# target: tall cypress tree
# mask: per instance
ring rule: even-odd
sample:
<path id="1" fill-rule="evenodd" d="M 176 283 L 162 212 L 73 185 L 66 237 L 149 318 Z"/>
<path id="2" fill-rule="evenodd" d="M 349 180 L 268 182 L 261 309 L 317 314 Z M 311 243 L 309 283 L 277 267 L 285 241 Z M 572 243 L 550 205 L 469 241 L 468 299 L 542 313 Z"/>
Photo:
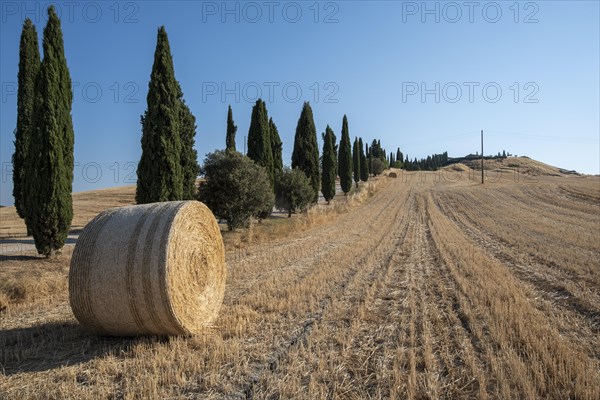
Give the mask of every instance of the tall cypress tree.
<path id="1" fill-rule="evenodd" d="M 355 140 L 353 146 L 353 171 L 354 179 L 356 187 L 358 187 L 358 183 L 360 180 L 360 150 L 359 145 L 358 138 L 355 137 Z"/>
<path id="2" fill-rule="evenodd" d="M 342 134 L 339 148 L 338 167 L 338 174 L 339 174 L 342 191 L 346 194 L 350 191 L 352 182 L 352 168 L 353 166 L 351 145 L 348 128 L 348 123 L 346 115 L 344 114 L 342 126 Z"/>
<path id="3" fill-rule="evenodd" d="M 21 218 L 25 218 L 25 207 L 23 197 L 23 181 L 25 174 L 24 170 L 28 147 L 32 132 L 32 118 L 34 102 L 35 79 L 40 67 L 40 57 L 37 33 L 36 29 L 31 20 L 27 18 L 23 25 L 20 41 L 17 104 L 17 123 L 15 132 L 14 153 L 12 157 L 13 171 L 13 194 L 16 210 L 18 214 Z M 28 234 L 30 230 L 28 227 Z"/>
<path id="4" fill-rule="evenodd" d="M 181 163 L 180 111 L 179 86 L 175 78 L 170 46 L 165 28 L 161 26 L 157 34 L 157 42 L 147 97 L 147 110 L 141 119 L 142 125 L 142 137 L 141 141 L 142 153 L 137 170 L 137 177 L 136 200 L 138 204 L 176 200 L 181 200 L 183 196 L 183 175 Z"/>
<path id="5" fill-rule="evenodd" d="M 259 98 L 253 107 L 248 136 L 248 156 L 258 164 L 265 168 L 269 177 L 272 189 L 274 187 L 274 176 L 273 153 L 271 147 L 271 143 L 268 117 L 265 103 Z"/>
<path id="6" fill-rule="evenodd" d="M 321 190 L 325 199 L 329 204 L 331 199 L 335 196 L 336 189 L 335 184 L 336 177 L 335 172 L 336 159 L 334 146 L 333 145 L 334 136 L 332 129 L 327 125 L 324 136 L 322 163 L 322 171 Z"/>
<path id="7" fill-rule="evenodd" d="M 227 122 L 226 141 L 226 152 L 235 152 L 236 150 L 235 136 L 237 131 L 237 126 L 234 124 L 231 105 L 229 105 L 228 112 Z"/>
<path id="8" fill-rule="evenodd" d="M 338 163 L 337 159 L 338 157 L 338 149 L 337 138 L 335 134 L 334 134 L 332 129 L 332 138 L 334 153 L 333 151 L 334 159 L 334 171 L 336 179 L 338 175 Z M 322 132 L 322 138 L 324 142 L 325 140 L 325 132 Z"/>
<path id="9" fill-rule="evenodd" d="M 52 5 L 48 9 L 48 21 L 43 34 L 43 43 L 44 57 L 35 81 L 35 97 L 33 110 L 32 129 L 25 160 L 23 187 L 22 192 L 26 223 L 33 235 L 37 251 L 46 256 L 51 256 L 64 245 L 73 218 L 72 197 L 72 189 L 74 158 L 74 135 L 71 115 L 72 99 L 72 84 L 64 53 L 64 45 L 60 21 Z"/>
<path id="10" fill-rule="evenodd" d="M 294 147 L 292 155 L 292 168 L 302 170 L 311 181 L 311 185 L 314 191 L 314 201 L 318 201 L 318 194 L 320 186 L 319 155 L 316 128 L 314 122 L 312 110 L 308 102 L 305 102 L 297 125 L 295 136 Z"/>
<path id="11" fill-rule="evenodd" d="M 338 147 L 339 147 L 335 133 L 331 129 L 332 137 L 334 161 L 334 165 L 335 175 L 334 175 L 337 179 L 338 175 Z"/>
<path id="12" fill-rule="evenodd" d="M 274 181 L 278 182 L 283 172 L 282 147 L 282 142 L 278 132 L 278 130 L 272 118 L 269 118 L 269 129 L 271 146 L 273 161 Z"/>
<path id="13" fill-rule="evenodd" d="M 197 160 L 197 152 L 194 148 L 196 131 L 195 117 L 183 99 L 183 93 L 179 86 L 179 112 L 180 116 L 179 120 L 181 147 L 181 152 L 180 156 L 182 172 L 182 200 L 189 200 L 195 199 L 197 190 L 196 181 L 200 169 Z"/>
<path id="14" fill-rule="evenodd" d="M 372 147 L 368 149 L 367 160 L 368 158 L 368 166 L 369 174 L 372 174 L 373 170 L 372 165 L 373 157 L 372 152 L 373 154 L 373 149 Z"/>
<path id="15" fill-rule="evenodd" d="M 365 182 L 368 181 L 369 176 L 369 172 L 367 160 L 365 152 L 365 148 L 363 144 L 362 138 L 359 138 L 360 158 L 360 179 Z"/>

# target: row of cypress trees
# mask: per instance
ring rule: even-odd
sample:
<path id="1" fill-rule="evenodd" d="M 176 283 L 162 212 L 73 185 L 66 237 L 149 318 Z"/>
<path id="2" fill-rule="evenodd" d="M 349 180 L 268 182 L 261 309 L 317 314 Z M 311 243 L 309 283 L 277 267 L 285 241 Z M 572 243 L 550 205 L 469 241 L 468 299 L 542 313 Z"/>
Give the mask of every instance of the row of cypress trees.
<path id="1" fill-rule="evenodd" d="M 367 181 L 371 172 L 369 147 L 363 145 L 362 138 L 356 138 L 352 148 L 350 141 L 347 118 L 345 114 L 342 123 L 342 134 L 339 147 L 336 143 L 337 138 L 330 126 L 322 133 L 323 145 L 321 161 L 319 161 L 319 152 L 313 114 L 310 104 L 305 101 L 297 125 L 292 156 L 292 169 L 300 169 L 309 178 L 314 194 L 313 200 L 317 202 L 319 190 L 323 193 L 325 200 L 329 202 L 335 196 L 335 184 L 338 174 L 343 192 L 347 193 L 351 190 L 353 178 L 357 187 L 359 181 Z M 248 137 L 248 157 L 265 168 L 274 187 L 283 170 L 282 151 L 282 143 L 273 119 L 268 117 L 265 101 L 258 99 L 253 107 Z M 226 146 L 227 151 L 236 151 L 235 144 L 235 136 L 237 129 L 233 120 L 231 105 L 228 107 Z M 378 141 L 373 141 L 377 147 Z"/>
<path id="2" fill-rule="evenodd" d="M 356 138 L 352 148 L 350 144 L 347 115 L 344 115 L 342 123 L 342 134 L 339 149 L 336 143 L 336 136 L 328 124 L 323 135 L 323 148 L 321 162 L 319 166 L 319 153 L 316 132 L 312 110 L 309 103 L 305 102 L 297 125 L 292 156 L 292 169 L 299 169 L 305 173 L 310 180 L 314 193 L 314 202 L 318 199 L 319 188 L 328 203 L 335 195 L 335 184 L 336 178 L 339 174 L 342 190 L 346 194 L 351 190 L 353 178 L 357 187 L 359 181 L 367 181 L 371 172 L 369 159 L 366 157 L 369 152 L 368 146 L 363 146 L 362 138 Z M 260 104 L 260 110 L 266 109 L 263 101 L 259 99 L 254 107 L 248 139 L 248 156 L 270 171 L 271 154 L 274 158 L 274 164 L 281 167 L 281 141 L 278 134 L 274 135 L 277 141 L 277 148 L 273 148 L 270 152 L 262 148 L 266 140 L 260 140 L 261 136 L 256 133 L 256 126 L 260 126 L 260 120 L 265 117 L 257 111 Z M 231 114 L 231 108 L 229 106 L 227 143 L 234 142 L 230 137 L 229 130 Z M 261 135 L 267 135 L 266 131 L 262 131 Z M 374 141 L 378 147 L 380 141 Z"/>
<path id="3" fill-rule="evenodd" d="M 156 49 L 147 98 L 148 109 L 141 118 L 142 128 L 142 155 L 137 169 L 138 177 L 135 201 L 144 203 L 195 198 L 195 181 L 199 170 L 196 153 L 194 149 L 195 119 L 184 101 L 181 88 L 175 77 L 172 58 L 166 31 L 162 26 L 158 32 Z M 339 175 L 343 192 L 350 192 L 353 177 L 357 187 L 360 180 L 367 181 L 370 170 L 362 139 L 356 138 L 352 149 L 350 142 L 347 117 L 343 118 L 341 142 L 337 150 L 335 135 L 329 126 L 323 135 L 324 141 L 323 159 L 320 166 L 316 129 L 312 110 L 309 103 L 305 101 L 297 124 L 291 166 L 304 172 L 309 179 L 314 193 L 313 200 L 317 202 L 319 190 L 323 192 L 325 199 L 329 202 L 335 194 L 335 177 Z M 265 102 L 259 98 L 253 106 L 247 141 L 247 156 L 265 169 L 273 190 L 283 171 L 282 142 L 273 119 L 269 117 Z M 235 136 L 237 131 L 233 118 L 231 105 L 228 109 L 226 140 L 226 152 L 236 152 Z M 264 216 L 270 215 L 270 210 L 265 210 Z"/>
<path id="4" fill-rule="evenodd" d="M 61 24 L 53 6 L 48 7 L 48 21 L 43 33 L 43 50 L 44 58 L 40 61 L 39 47 L 36 29 L 30 19 L 25 19 L 20 40 L 17 109 L 17 126 L 15 132 L 15 151 L 12 158 L 13 164 L 13 194 L 17 211 L 20 217 L 24 218 L 28 233 L 33 236 L 38 253 L 50 257 L 63 247 L 71 225 L 73 215 L 72 200 L 72 188 L 74 161 L 74 133 L 71 115 L 72 99 L 72 84 L 65 56 Z"/>
<path id="5" fill-rule="evenodd" d="M 71 117 L 72 85 L 66 62 L 60 20 L 51 5 L 43 37 L 44 58 L 41 62 L 36 30 L 31 20 L 25 19 L 20 42 L 18 110 L 15 138 L 13 193 L 18 214 L 25 219 L 28 231 L 33 235 L 38 253 L 50 256 L 64 245 L 73 218 L 72 197 L 74 131 Z M 182 89 L 175 77 L 173 62 L 167 34 L 164 26 L 159 28 L 147 99 L 147 109 L 141 117 L 142 133 L 141 143 L 142 153 L 137 170 L 136 200 L 138 204 L 165 201 L 192 199 L 196 197 L 196 180 L 199 170 L 195 148 L 196 120 L 185 102 Z M 350 192 L 352 181 L 367 180 L 372 158 L 368 146 L 364 150 L 362 139 L 355 139 L 354 148 L 350 146 L 347 116 L 343 118 L 341 142 L 338 148 L 333 130 L 328 125 L 324 134 L 323 158 L 320 165 L 316 130 L 311 106 L 305 101 L 297 126 L 292 157 L 292 168 L 303 171 L 309 178 L 316 202 L 320 188 L 328 203 L 335 194 L 335 179 L 339 175 L 343 193 Z M 264 100 L 259 99 L 253 107 L 248 139 L 248 156 L 267 170 L 272 189 L 283 172 L 282 142 L 273 119 L 269 118 Z M 235 151 L 235 136 L 237 129 L 229 106 L 226 139 L 226 151 Z"/>

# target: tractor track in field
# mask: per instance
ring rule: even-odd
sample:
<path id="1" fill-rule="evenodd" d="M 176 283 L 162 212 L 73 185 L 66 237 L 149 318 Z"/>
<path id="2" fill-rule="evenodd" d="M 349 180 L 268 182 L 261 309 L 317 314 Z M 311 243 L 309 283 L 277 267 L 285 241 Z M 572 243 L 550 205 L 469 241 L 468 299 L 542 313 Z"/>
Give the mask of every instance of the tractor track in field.
<path id="1" fill-rule="evenodd" d="M 577 313 L 594 333 L 600 332 L 600 310 L 590 307 L 565 287 L 565 280 L 576 281 L 581 279 L 572 272 L 561 267 L 535 253 L 531 252 L 516 254 L 510 249 L 510 245 L 501 237 L 480 226 L 472 217 L 465 213 L 460 213 L 450 205 L 444 204 L 438 197 L 434 196 L 434 201 L 437 207 L 457 226 L 466 234 L 468 238 L 487 254 L 510 268 L 518 279 L 533 286 L 539 295 L 569 312 Z M 596 352 L 596 358 L 600 357 L 600 352 Z M 556 277 L 556 272 L 564 275 Z M 542 272 L 548 269 L 552 272 Z"/>
<path id="2" fill-rule="evenodd" d="M 354 282 L 358 280 L 369 281 L 375 279 L 380 270 L 374 271 L 375 264 L 371 261 L 376 253 L 383 251 L 389 242 L 382 240 L 376 241 L 371 238 L 371 248 L 362 244 L 364 248 L 360 257 L 356 259 L 343 271 L 341 279 L 337 281 L 333 287 L 319 299 L 316 308 L 312 310 L 307 317 L 297 322 L 289 335 L 277 346 L 271 349 L 264 362 L 255 364 L 252 368 L 252 372 L 243 387 L 244 398 L 253 398 L 256 389 L 264 375 L 276 373 L 280 364 L 293 349 L 306 343 L 307 338 L 315 325 L 319 324 L 330 308 L 333 301 L 342 298 L 357 297 L 356 292 L 352 290 Z M 356 246 L 356 239 L 372 231 L 372 226 L 377 226 L 386 220 L 390 221 L 388 217 L 390 207 L 394 206 L 398 207 L 396 198 L 390 197 L 376 208 L 369 224 L 361 224 L 352 218 L 347 220 L 337 229 L 324 229 L 327 233 L 335 230 L 340 237 L 331 238 L 336 245 L 318 258 L 325 262 L 333 252 L 343 253 L 348 246 Z M 305 268 L 303 273 L 295 277 L 288 285 L 294 285 L 301 284 L 303 280 L 310 279 L 315 270 L 314 265 L 309 265 L 310 268 Z M 313 261 L 312 256 L 293 261 L 303 263 Z M 345 225 L 353 225 L 355 229 L 349 230 Z M 395 242 L 400 242 L 403 237 L 398 235 Z M 386 254 L 388 263 L 393 254 Z M 328 237 L 326 236 L 318 236 L 312 233 L 313 237 Z M 365 208 L 373 208 L 369 205 Z M 337 269 L 335 265 L 329 265 Z"/>

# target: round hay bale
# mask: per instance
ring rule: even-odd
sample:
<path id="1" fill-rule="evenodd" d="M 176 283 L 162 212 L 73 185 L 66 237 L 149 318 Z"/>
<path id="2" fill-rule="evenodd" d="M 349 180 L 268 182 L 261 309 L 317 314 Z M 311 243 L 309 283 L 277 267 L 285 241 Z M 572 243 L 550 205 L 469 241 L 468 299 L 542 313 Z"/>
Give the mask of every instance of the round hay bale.
<path id="1" fill-rule="evenodd" d="M 390 172 L 388 176 L 391 178 L 397 178 L 397 174 L 394 172 Z"/>
<path id="2" fill-rule="evenodd" d="M 120 336 L 155 334 L 160 335 L 186 335 L 196 333 L 213 321 L 217 315 L 223 299 L 226 279 L 225 253 L 222 237 L 215 217 L 205 205 L 197 201 L 184 201 L 147 204 L 108 209 L 96 216 L 82 231 L 73 252 L 69 275 L 69 294 L 71 307 L 76 318 L 85 327 L 97 333 Z"/>

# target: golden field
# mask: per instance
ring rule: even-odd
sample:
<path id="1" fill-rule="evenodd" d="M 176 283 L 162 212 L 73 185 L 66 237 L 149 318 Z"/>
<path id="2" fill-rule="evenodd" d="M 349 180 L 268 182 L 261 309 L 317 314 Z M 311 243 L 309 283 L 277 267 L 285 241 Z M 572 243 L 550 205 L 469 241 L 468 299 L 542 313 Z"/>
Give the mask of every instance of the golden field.
<path id="1" fill-rule="evenodd" d="M 0 272 L 0 399 L 46 398 L 257 398 L 423 399 L 427 398 L 600 399 L 600 177 L 526 173 L 489 167 L 485 186 L 478 183 L 479 172 L 457 166 L 436 172 L 398 172 L 396 180 L 383 176 L 348 201 L 342 198 L 305 216 L 268 221 L 246 233 L 225 233 L 228 275 L 224 304 L 215 325 L 199 336 L 166 338 L 114 338 L 91 335 L 79 327 L 69 308 L 67 289 L 69 250 L 53 261 L 37 258 L 33 252 L 2 256 Z M 133 202 L 131 187 L 74 195 L 76 229 L 104 208 Z M 9 208 L 4 208 L 0 230 L 3 237 L 22 234 Z"/>

